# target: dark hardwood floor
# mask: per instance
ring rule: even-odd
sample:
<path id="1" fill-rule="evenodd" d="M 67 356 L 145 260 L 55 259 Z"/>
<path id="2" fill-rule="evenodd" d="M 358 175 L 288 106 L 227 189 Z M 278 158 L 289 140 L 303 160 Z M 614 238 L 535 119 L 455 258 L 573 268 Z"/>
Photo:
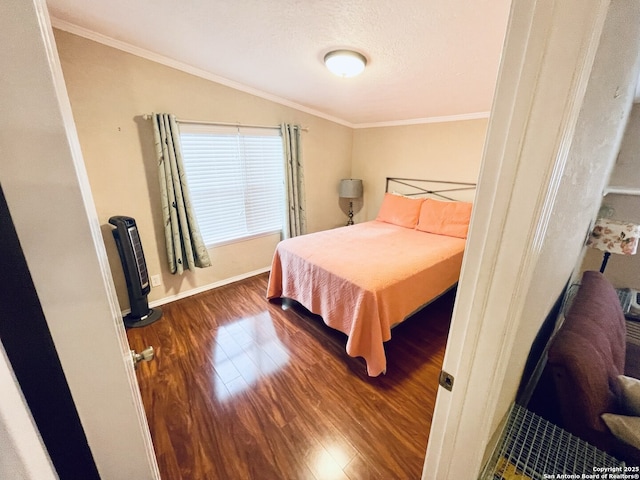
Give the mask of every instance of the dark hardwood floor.
<path id="1" fill-rule="evenodd" d="M 455 292 L 449 292 L 393 330 L 392 339 L 385 344 L 388 374 L 373 378 L 367 376 L 363 359 L 349 357 L 345 351 L 346 336 L 325 326 L 320 318 L 289 302 L 268 302 L 265 297 L 268 273 L 162 306 L 164 317 L 150 326 L 127 330 L 131 348 L 139 351 L 152 344 L 157 356 L 152 362 L 139 364 L 137 375 L 163 480 L 328 479 L 420 479 Z"/>

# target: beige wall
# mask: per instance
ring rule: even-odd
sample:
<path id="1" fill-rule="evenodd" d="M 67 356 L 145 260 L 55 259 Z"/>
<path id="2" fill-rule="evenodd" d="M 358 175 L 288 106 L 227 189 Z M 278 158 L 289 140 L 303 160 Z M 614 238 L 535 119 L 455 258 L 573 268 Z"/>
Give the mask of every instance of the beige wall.
<path id="1" fill-rule="evenodd" d="M 633 108 L 623 139 L 620 151 L 609 182 L 610 186 L 637 188 L 640 192 L 640 134 L 640 105 L 636 104 Z M 617 255 L 610 256 L 605 272 L 608 279 L 618 288 L 629 287 L 640 291 L 640 253 L 633 256 Z M 603 200 L 601 214 L 611 218 L 640 224 L 640 195 L 627 195 L 609 194 Z M 590 248 L 586 250 L 582 270 L 599 270 L 603 257 L 603 252 Z"/>
<path id="2" fill-rule="evenodd" d="M 140 116 L 154 112 L 171 112 L 179 118 L 267 125 L 277 125 L 283 122 L 300 124 L 309 129 L 302 137 L 307 193 L 308 228 L 310 232 L 334 227 L 341 224 L 343 216 L 336 201 L 335 187 L 341 178 L 348 177 L 351 169 L 352 129 L 311 115 L 144 59 L 62 31 L 56 31 L 56 40 L 84 158 L 107 249 L 120 303 L 124 310 L 129 304 L 122 270 L 108 220 L 112 215 L 126 215 L 135 218 L 140 231 L 150 274 L 162 274 L 162 286 L 152 289 L 149 301 L 166 298 L 249 273 L 269 266 L 275 245 L 279 239 L 277 235 L 211 249 L 213 267 L 187 272 L 182 276 L 171 275 L 166 266 L 154 146 L 151 122 Z"/>
<path id="3" fill-rule="evenodd" d="M 352 177 L 363 179 L 364 187 L 363 202 L 358 204 L 355 219 L 359 221 L 371 220 L 376 216 L 384 194 L 386 177 L 405 177 L 435 180 L 449 180 L 474 183 L 478 179 L 488 119 L 472 120 L 400 126 L 359 129 L 354 130 Z"/>
<path id="4" fill-rule="evenodd" d="M 160 301 L 203 289 L 268 267 L 280 236 L 276 235 L 210 249 L 213 267 L 187 272 L 182 276 L 171 275 L 166 266 L 153 137 L 151 123 L 141 116 L 154 112 L 171 112 L 179 118 L 226 122 L 277 125 L 283 122 L 300 124 L 310 130 L 302 135 L 306 182 L 308 231 L 312 232 L 336 227 L 345 224 L 347 205 L 338 198 L 339 179 L 352 176 L 364 179 L 366 197 L 356 207 L 364 207 L 356 214 L 356 220 L 374 218 L 380 205 L 386 176 L 403 176 L 475 182 L 478 176 L 487 119 L 407 126 L 354 129 L 180 71 L 63 31 L 55 31 L 57 46 L 100 222 L 120 303 L 123 309 L 128 307 L 129 302 L 122 270 L 108 220 L 112 215 L 126 215 L 135 218 L 140 231 L 150 275 L 161 274 L 162 285 L 151 290 L 149 301 Z"/>

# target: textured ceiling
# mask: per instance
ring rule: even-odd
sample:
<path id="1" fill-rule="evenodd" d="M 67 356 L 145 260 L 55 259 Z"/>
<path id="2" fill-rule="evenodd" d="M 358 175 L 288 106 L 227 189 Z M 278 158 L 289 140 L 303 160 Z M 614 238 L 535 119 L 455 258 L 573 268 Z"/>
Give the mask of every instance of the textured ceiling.
<path id="1" fill-rule="evenodd" d="M 308 110 L 353 126 L 411 121 L 446 116 L 470 116 L 490 110 L 511 0 L 191 0 L 179 2 L 172 0 L 47 0 L 54 26 L 90 36 L 94 33 L 192 67 L 257 93 L 301 106 Z M 349 79 L 335 77 L 323 66 L 322 59 L 328 51 L 344 47 L 358 50 L 368 58 L 368 67 L 361 76 Z"/>

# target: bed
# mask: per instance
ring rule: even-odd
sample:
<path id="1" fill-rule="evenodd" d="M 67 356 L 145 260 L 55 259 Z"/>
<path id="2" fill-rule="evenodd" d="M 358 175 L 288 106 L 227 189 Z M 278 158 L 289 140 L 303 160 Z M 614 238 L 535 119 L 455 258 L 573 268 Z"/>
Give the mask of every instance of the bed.
<path id="1" fill-rule="evenodd" d="M 471 202 L 453 201 L 452 193 L 475 189 L 473 184 L 454 182 L 437 182 L 426 180 L 389 178 L 380 210 L 375 220 L 283 240 L 278 245 L 274 254 L 267 291 L 267 299 L 284 298 L 293 299 L 312 312 L 321 316 L 325 324 L 347 335 L 346 352 L 353 357 L 364 357 L 370 377 L 386 373 L 385 342 L 391 338 L 391 329 L 454 286 L 459 279 L 471 210 Z M 398 184 L 405 192 L 399 195 Z M 432 184 L 438 184 L 440 189 L 433 189 Z M 419 182 L 428 182 L 428 188 Z"/>

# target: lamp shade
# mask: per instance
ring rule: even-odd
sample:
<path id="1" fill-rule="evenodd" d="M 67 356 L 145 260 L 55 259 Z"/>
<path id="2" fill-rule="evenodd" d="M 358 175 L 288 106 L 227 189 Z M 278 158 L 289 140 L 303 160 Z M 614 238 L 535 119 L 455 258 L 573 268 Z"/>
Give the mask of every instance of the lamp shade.
<path id="1" fill-rule="evenodd" d="M 598 218 L 587 242 L 587 246 L 606 252 L 619 254 L 632 255 L 636 253 L 640 236 L 640 225 L 626 222 L 602 218 Z"/>
<path id="2" fill-rule="evenodd" d="M 339 190 L 339 196 L 342 198 L 360 198 L 363 193 L 363 184 L 362 180 L 358 179 L 342 179 L 340 183 Z"/>

